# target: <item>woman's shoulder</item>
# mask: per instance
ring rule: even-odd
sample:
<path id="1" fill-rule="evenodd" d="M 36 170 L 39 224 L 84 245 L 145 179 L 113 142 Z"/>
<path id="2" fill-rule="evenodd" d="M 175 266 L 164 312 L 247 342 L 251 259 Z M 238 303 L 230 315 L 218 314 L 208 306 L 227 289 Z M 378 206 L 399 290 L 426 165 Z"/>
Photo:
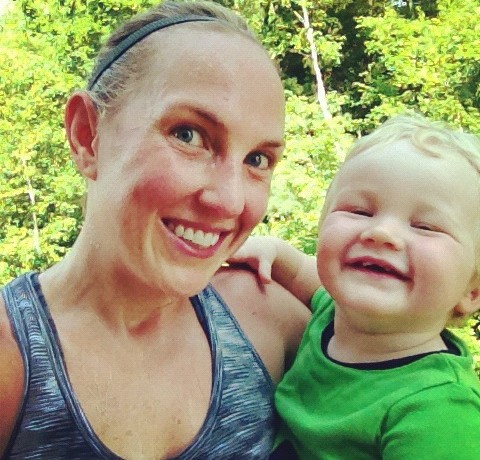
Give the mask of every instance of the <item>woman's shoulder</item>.
<path id="1" fill-rule="evenodd" d="M 309 308 L 301 302 L 287 290 L 279 284 L 274 281 L 267 284 L 261 282 L 256 272 L 246 266 L 241 265 L 233 267 L 222 267 L 214 276 L 212 280 L 213 285 L 234 312 L 239 308 L 256 316 L 265 317 L 271 319 L 275 318 L 278 320 L 291 320 L 297 318 L 305 325 L 310 316 Z"/>
<path id="2" fill-rule="evenodd" d="M 215 275 L 212 280 L 213 285 L 227 304 L 240 325 L 259 353 L 275 381 L 283 374 L 285 363 L 290 364 L 293 360 L 310 315 L 309 309 L 292 294 L 276 282 L 262 284 L 255 272 L 246 267 L 223 267 Z"/>
<path id="3" fill-rule="evenodd" d="M 5 449 L 11 435 L 21 403 L 24 385 L 24 370 L 22 358 L 12 331 L 5 304 L 3 297 L 0 294 L 0 403 L 0 457 Z"/>

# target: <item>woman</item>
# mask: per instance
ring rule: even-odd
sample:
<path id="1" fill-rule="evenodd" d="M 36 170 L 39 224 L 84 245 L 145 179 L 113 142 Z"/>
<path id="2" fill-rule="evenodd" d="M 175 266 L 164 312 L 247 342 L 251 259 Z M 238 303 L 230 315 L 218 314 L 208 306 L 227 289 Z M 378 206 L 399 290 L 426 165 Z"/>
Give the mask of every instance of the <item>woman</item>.
<path id="1" fill-rule="evenodd" d="M 307 317 L 306 308 L 276 284 L 261 290 L 249 272 L 216 270 L 242 243 L 265 212 L 272 172 L 282 153 L 284 104 L 281 82 L 272 62 L 240 18 L 216 4 L 200 3 L 165 3 L 124 25 L 107 42 L 86 91 L 75 92 L 66 103 L 65 124 L 73 159 L 87 181 L 88 193 L 84 226 L 68 257 L 44 272 L 22 276 L 4 288 L 0 317 L 0 450 L 5 458 L 118 459 L 189 459 L 266 458 L 273 434 L 272 388 L 284 372 L 284 363 L 293 357 Z"/>

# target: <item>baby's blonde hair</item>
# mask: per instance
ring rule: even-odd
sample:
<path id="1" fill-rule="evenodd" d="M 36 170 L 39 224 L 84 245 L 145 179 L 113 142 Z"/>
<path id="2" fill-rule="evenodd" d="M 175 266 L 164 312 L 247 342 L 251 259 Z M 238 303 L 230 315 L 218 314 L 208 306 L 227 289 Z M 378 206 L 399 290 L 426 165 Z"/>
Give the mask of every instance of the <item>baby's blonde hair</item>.
<path id="1" fill-rule="evenodd" d="M 388 120 L 371 133 L 357 140 L 348 154 L 345 161 L 373 147 L 382 147 L 401 140 L 407 140 L 417 149 L 422 152 L 436 157 L 451 153 L 458 154 L 464 157 L 480 175 L 480 138 L 472 134 L 450 128 L 445 123 L 437 121 L 431 121 L 421 115 L 399 115 Z"/>

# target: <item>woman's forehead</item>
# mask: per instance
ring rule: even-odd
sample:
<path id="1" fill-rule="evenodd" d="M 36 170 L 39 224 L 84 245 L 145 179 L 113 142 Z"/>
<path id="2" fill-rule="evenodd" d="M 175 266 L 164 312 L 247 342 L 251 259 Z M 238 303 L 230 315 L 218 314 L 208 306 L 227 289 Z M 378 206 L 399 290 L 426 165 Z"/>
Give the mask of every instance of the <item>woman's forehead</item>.
<path id="1" fill-rule="evenodd" d="M 232 30 L 214 22 L 206 23 L 188 23 L 154 33 L 146 39 L 147 51 L 155 60 L 162 59 L 162 64 L 167 65 L 171 62 L 182 61 L 187 59 L 191 61 L 196 58 L 207 69 L 212 61 L 223 60 L 225 55 L 231 57 L 230 63 L 235 62 L 236 58 L 240 59 L 243 55 L 248 54 L 256 59 L 261 56 L 264 61 L 274 68 L 273 64 L 264 48 L 250 37 L 237 31 Z"/>
<path id="2" fill-rule="evenodd" d="M 249 137 L 259 137 L 257 131 L 261 130 L 263 136 L 280 142 L 283 138 L 284 114 L 284 96 L 282 83 L 273 64 L 264 50 L 252 40 L 234 32 L 197 28 L 194 24 L 177 26 L 175 31 L 163 31 L 148 38 L 149 51 L 142 56 L 136 76 L 129 83 L 125 97 L 117 106 L 126 124 L 147 127 L 168 116 L 184 116 L 189 119 L 185 111 L 210 113 L 231 132 L 235 131 Z"/>
<path id="3" fill-rule="evenodd" d="M 173 29 L 154 34 L 148 40 L 146 53 L 140 65 L 143 67 L 138 83 L 144 89 L 148 88 L 155 93 L 181 89 L 187 92 L 195 92 L 195 87 L 208 88 L 212 91 L 231 91 L 234 99 L 234 93 L 250 90 L 253 83 L 266 87 L 271 96 L 276 98 L 279 92 L 283 93 L 282 84 L 274 65 L 263 48 L 249 38 L 235 32 L 213 29 L 209 27 L 196 27 L 198 24 L 185 24 Z"/>

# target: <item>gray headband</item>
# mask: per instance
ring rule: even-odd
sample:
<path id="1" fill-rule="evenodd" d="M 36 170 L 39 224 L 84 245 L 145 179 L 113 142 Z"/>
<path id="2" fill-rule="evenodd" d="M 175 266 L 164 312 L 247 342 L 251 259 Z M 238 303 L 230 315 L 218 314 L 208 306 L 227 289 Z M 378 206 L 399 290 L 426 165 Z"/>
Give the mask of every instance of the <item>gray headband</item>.
<path id="1" fill-rule="evenodd" d="M 189 15 L 185 15 L 181 16 L 178 16 L 160 19 L 147 24 L 129 35 L 119 43 L 105 55 L 101 61 L 97 63 L 96 67 L 87 85 L 87 89 L 91 90 L 105 71 L 129 49 L 147 36 L 154 32 L 173 25 L 189 22 L 206 21 L 218 21 L 217 18 L 207 16 Z"/>

